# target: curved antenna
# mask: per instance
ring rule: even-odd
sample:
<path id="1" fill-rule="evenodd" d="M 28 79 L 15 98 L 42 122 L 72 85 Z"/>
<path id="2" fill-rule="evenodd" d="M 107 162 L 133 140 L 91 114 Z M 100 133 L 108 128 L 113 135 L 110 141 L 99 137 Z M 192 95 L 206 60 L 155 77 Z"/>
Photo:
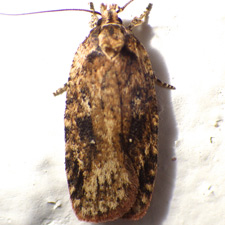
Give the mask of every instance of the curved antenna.
<path id="1" fill-rule="evenodd" d="M 94 13 L 100 15 L 101 15 L 101 13 L 96 11 L 93 12 L 92 10 L 80 9 L 59 9 L 57 10 L 50 10 L 44 11 L 32 12 L 26 13 L 14 14 L 0 13 L 0 15 L 16 16 L 28 15 L 37 14 L 52 12 L 56 12 L 69 11 L 81 11 L 88 12 L 93 14 Z"/>
<path id="2" fill-rule="evenodd" d="M 117 13 L 119 13 L 123 11 L 130 3 L 134 1 L 135 0 L 130 0 L 130 1 L 123 6 L 124 7 L 119 7 L 119 10 L 118 8 Z"/>

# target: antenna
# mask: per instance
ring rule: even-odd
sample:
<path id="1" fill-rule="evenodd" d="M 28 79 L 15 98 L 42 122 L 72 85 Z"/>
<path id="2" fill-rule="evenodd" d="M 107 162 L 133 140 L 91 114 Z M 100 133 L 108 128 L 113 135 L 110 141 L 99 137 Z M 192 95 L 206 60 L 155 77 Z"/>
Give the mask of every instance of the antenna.
<path id="1" fill-rule="evenodd" d="M 88 12 L 93 14 L 94 13 L 100 15 L 101 15 L 101 13 L 97 11 L 82 9 L 58 9 L 56 10 L 52 10 L 42 11 L 32 12 L 26 13 L 14 14 L 0 13 L 0 15 L 16 16 L 28 15 L 37 14 L 52 12 L 56 12 L 69 11 L 81 11 Z"/>

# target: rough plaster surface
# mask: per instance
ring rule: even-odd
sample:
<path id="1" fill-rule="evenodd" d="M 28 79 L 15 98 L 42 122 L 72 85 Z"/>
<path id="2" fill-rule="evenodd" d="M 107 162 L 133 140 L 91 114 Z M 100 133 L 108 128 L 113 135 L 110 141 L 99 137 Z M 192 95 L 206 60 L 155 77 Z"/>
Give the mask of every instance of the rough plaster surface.
<path id="1" fill-rule="evenodd" d="M 225 184 L 224 179 L 225 163 L 225 117 L 225 28 L 224 1 L 197 1 L 159 0 L 154 1 L 149 23 L 135 29 L 135 33 L 145 46 L 150 55 L 154 70 L 159 78 L 176 86 L 175 92 L 157 87 L 158 97 L 160 105 L 159 168 L 155 191 L 150 209 L 142 220 L 135 222 L 119 220 L 107 224 L 170 225 L 225 225 Z M 79 12 L 64 12 L 15 17 L 0 16 L 0 100 L 1 104 L 0 121 L 0 225 L 70 225 L 87 224 L 76 219 L 70 203 L 64 168 L 64 131 L 63 118 L 65 103 L 65 94 L 56 98 L 52 94 L 56 89 L 64 84 L 67 80 L 73 56 L 78 46 L 89 33 L 88 23 L 90 19 L 90 14 Z M 88 1 L 46 1 L 0 0 L 0 12 L 14 13 L 63 8 L 88 8 Z M 143 12 L 149 1 L 135 0 L 120 17 L 126 22 Z M 94 1 L 97 10 L 101 1 Z M 127 1 L 117 1 L 121 6 Z"/>

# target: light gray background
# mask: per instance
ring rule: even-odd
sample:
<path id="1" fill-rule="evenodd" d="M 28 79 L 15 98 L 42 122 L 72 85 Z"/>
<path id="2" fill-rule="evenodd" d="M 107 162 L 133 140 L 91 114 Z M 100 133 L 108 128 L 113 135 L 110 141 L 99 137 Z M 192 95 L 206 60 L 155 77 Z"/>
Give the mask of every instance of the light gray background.
<path id="1" fill-rule="evenodd" d="M 176 90 L 172 91 L 157 87 L 160 109 L 159 170 L 154 194 L 151 206 L 147 214 L 142 220 L 135 222 L 120 220 L 107 224 L 180 225 L 225 225 L 225 184 L 224 180 L 225 168 L 225 129 L 224 124 L 225 108 L 225 21 L 223 0 L 204 1 L 152 0 L 153 6 L 148 23 L 135 29 L 135 33 L 142 42 L 149 53 L 155 72 L 159 78 L 175 86 Z M 64 167 L 64 126 L 63 122 L 65 103 L 65 94 L 56 98 L 51 94 L 67 81 L 73 57 L 78 46 L 89 33 L 90 14 L 83 12 L 62 12 L 15 17 L 0 16 L 0 100 L 1 104 L 0 117 L 0 224 L 25 225 L 66 225 L 85 224 L 85 222 L 79 222 L 73 212 L 69 198 Z M 88 1 L 44 1 L 0 0 L 0 12 L 16 13 L 65 8 L 89 8 Z M 143 12 L 149 1 L 136 0 L 119 16 L 126 22 Z M 101 1 L 94 1 L 97 11 Z M 116 1 L 123 7 L 127 1 Z"/>

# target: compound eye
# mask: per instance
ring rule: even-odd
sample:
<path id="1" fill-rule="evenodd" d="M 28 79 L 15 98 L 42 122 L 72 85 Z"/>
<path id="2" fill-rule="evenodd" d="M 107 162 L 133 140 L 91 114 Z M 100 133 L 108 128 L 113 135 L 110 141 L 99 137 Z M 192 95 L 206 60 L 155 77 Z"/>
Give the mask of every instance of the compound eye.
<path id="1" fill-rule="evenodd" d="M 119 17 L 118 20 L 121 25 L 122 23 L 122 21 Z"/>
<path id="2" fill-rule="evenodd" d="M 102 18 L 97 21 L 97 26 L 100 26 L 102 22 Z"/>

